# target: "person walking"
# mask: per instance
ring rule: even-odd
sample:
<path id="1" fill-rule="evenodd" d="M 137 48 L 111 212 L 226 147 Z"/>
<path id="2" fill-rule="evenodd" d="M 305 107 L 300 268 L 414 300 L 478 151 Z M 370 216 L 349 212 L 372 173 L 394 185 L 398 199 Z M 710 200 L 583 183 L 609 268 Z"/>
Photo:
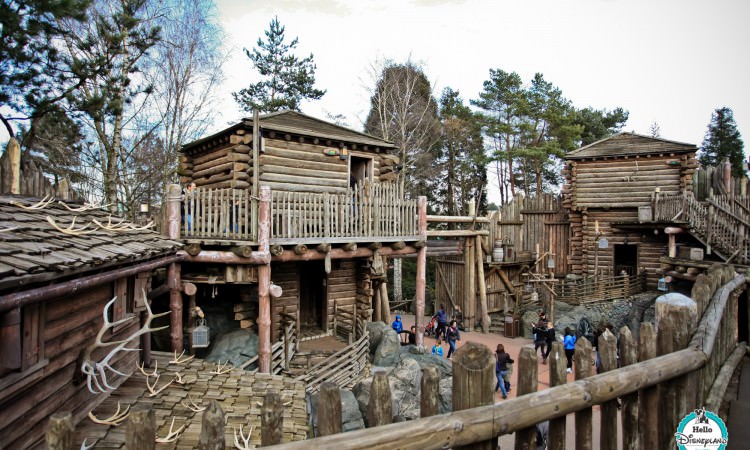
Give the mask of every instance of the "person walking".
<path id="1" fill-rule="evenodd" d="M 544 337 L 546 345 L 546 350 L 543 354 L 542 364 L 546 364 L 546 361 L 551 351 L 551 347 L 555 339 L 555 330 L 552 322 L 547 322 L 547 328 L 544 334 Z"/>
<path id="2" fill-rule="evenodd" d="M 569 327 L 566 327 L 564 331 L 565 332 L 564 341 L 563 340 L 564 345 L 565 353 L 567 361 L 567 373 L 572 373 L 572 368 L 574 352 L 575 348 L 576 338 L 572 331 Z"/>
<path id="3" fill-rule="evenodd" d="M 497 382 L 495 388 L 495 393 L 500 389 L 502 394 L 502 398 L 506 399 L 508 395 L 505 379 L 504 379 L 508 369 L 507 364 L 509 363 L 513 363 L 514 361 L 507 352 L 505 352 L 503 344 L 498 344 L 496 348 L 496 372 Z"/>
<path id="4" fill-rule="evenodd" d="M 544 311 L 539 313 L 539 318 L 535 325 L 532 328 L 534 338 L 534 342 L 535 354 L 540 347 L 541 349 L 541 356 L 544 357 L 546 345 L 546 339 L 547 325 L 548 321 L 546 315 Z"/>
<path id="5" fill-rule="evenodd" d="M 443 304 L 440 304 L 437 312 L 433 317 L 437 322 L 437 327 L 435 337 L 438 338 L 442 335 L 443 339 L 447 339 L 446 333 L 447 317 L 444 308 Z"/>
<path id="6" fill-rule="evenodd" d="M 448 344 L 449 344 L 449 350 L 447 356 L 448 359 L 450 359 L 452 355 L 456 350 L 456 341 L 460 339 L 460 333 L 456 321 L 452 320 L 446 332 Z"/>

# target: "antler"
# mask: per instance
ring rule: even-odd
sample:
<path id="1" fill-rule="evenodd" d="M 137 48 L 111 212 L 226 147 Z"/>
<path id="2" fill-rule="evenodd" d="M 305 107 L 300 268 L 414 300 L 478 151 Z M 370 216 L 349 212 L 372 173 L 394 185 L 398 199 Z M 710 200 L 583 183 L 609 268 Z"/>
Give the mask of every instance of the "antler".
<path id="1" fill-rule="evenodd" d="M 234 440 L 234 444 L 237 449 L 242 450 L 250 450 L 255 448 L 255 445 L 249 443 L 254 428 L 251 426 L 250 430 L 247 436 L 244 436 L 243 429 L 242 425 L 240 425 L 239 436 L 242 440 L 244 444 L 240 444 L 238 438 L 237 431 L 233 426 Z"/>
<path id="2" fill-rule="evenodd" d="M 27 210 L 38 210 L 43 209 L 51 203 L 54 199 L 54 195 L 50 195 L 49 198 L 46 196 L 41 200 L 35 204 L 27 206 L 18 202 L 13 201 L 9 203 Z"/>
<path id="3" fill-rule="evenodd" d="M 157 395 L 173 383 L 175 380 L 173 379 L 157 390 L 154 390 L 159 381 L 160 375 L 156 375 L 153 385 L 150 384 L 148 375 L 146 379 L 146 384 L 147 388 L 150 392 L 149 397 L 153 397 Z"/>
<path id="4" fill-rule="evenodd" d="M 9 228 L 0 229 L 0 233 L 3 233 L 13 231 L 19 228 L 17 227 L 7 227 Z"/>
<path id="5" fill-rule="evenodd" d="M 86 443 L 88 438 L 85 438 L 81 445 L 80 450 L 88 450 L 94 447 L 95 444 L 97 443 L 99 439 L 94 440 L 94 441 L 91 445 L 87 445 Z"/>
<path id="6" fill-rule="evenodd" d="M 219 375 L 224 374 L 229 372 L 234 368 L 229 364 L 230 360 L 227 360 L 227 362 L 222 364 L 221 362 L 217 363 L 217 368 L 209 373 Z"/>
<path id="7" fill-rule="evenodd" d="M 181 403 L 181 404 L 187 408 L 194 412 L 199 412 L 203 411 L 207 408 L 206 407 L 202 407 L 196 404 L 189 394 L 188 393 L 188 398 L 190 402 L 190 404 L 186 403 L 184 399 Z"/>
<path id="8" fill-rule="evenodd" d="M 194 382 L 197 381 L 197 377 L 183 380 L 180 372 L 175 372 L 175 377 L 174 381 L 179 384 L 182 385 L 189 384 Z"/>
<path id="9" fill-rule="evenodd" d="M 97 209 L 104 208 L 109 206 L 109 204 L 105 205 L 94 205 L 89 203 L 85 203 L 80 207 L 72 208 L 62 201 L 58 201 L 59 205 L 60 204 L 68 210 L 74 212 L 82 212 L 87 211 L 93 209 Z"/>
<path id="10" fill-rule="evenodd" d="M 188 362 L 192 360 L 195 356 L 196 355 L 192 355 L 188 357 L 183 358 L 185 352 L 183 349 L 183 351 L 178 357 L 176 351 L 174 353 L 175 357 L 171 360 L 169 361 L 170 363 L 179 364 L 183 364 Z"/>
<path id="11" fill-rule="evenodd" d="M 141 226 L 137 226 L 131 223 L 125 223 L 123 218 L 117 223 L 113 224 L 111 221 L 111 216 L 110 216 L 106 225 L 95 219 L 92 220 L 94 223 L 103 229 L 114 232 L 137 231 L 145 230 L 154 226 L 154 222 L 152 221 L 145 225 Z"/>
<path id="12" fill-rule="evenodd" d="M 173 427 L 175 419 L 173 416 L 168 434 L 163 438 L 156 437 L 155 441 L 158 443 L 168 443 L 176 441 L 179 436 L 185 428 L 185 423 L 177 430 L 173 432 Z"/>
<path id="13" fill-rule="evenodd" d="M 63 228 L 56 224 L 54 219 L 48 215 L 46 218 L 48 222 L 57 230 L 66 234 L 77 235 L 81 235 L 88 234 L 92 232 L 96 231 L 96 229 L 87 230 L 88 225 L 83 226 L 82 228 L 76 229 L 73 228 L 77 217 L 73 217 L 71 224 L 67 228 Z"/>
<path id="14" fill-rule="evenodd" d="M 129 415 L 129 411 L 130 405 L 128 405 L 124 411 L 120 412 L 121 408 L 120 402 L 118 400 L 117 408 L 116 412 L 111 416 L 107 418 L 102 419 L 98 419 L 91 411 L 88 414 L 89 418 L 94 422 L 100 424 L 115 426 L 117 426 L 125 420 Z"/>
<path id="15" fill-rule="evenodd" d="M 134 317 L 127 317 L 111 323 L 108 317 L 108 311 L 117 298 L 113 297 L 106 305 L 103 311 L 104 324 L 97 334 L 95 342 L 85 350 L 81 370 L 87 377 L 87 384 L 89 391 L 95 394 L 108 392 L 116 389 L 107 382 L 107 370 L 124 377 L 125 374 L 111 367 L 111 361 L 114 355 L 122 351 L 137 351 L 138 349 L 128 348 L 127 344 L 135 338 L 147 333 L 164 329 L 169 326 L 151 328 L 152 320 L 170 313 L 169 311 L 154 315 L 144 293 L 142 297 L 147 311 L 147 318 L 143 326 L 124 340 L 108 342 L 103 342 L 102 340 L 106 332 L 114 327 L 133 319 Z M 96 362 L 91 359 L 91 354 L 96 348 L 112 346 L 116 345 L 101 361 Z"/>

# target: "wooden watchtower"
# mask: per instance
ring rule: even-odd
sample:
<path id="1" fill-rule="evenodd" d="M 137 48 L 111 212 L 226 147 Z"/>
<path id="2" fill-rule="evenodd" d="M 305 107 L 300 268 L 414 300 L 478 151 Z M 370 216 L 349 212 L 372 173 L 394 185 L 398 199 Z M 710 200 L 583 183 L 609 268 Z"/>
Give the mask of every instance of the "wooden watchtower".
<path id="1" fill-rule="evenodd" d="M 258 325 L 262 371 L 272 342 L 276 341 L 292 323 L 298 338 L 339 334 L 359 338 L 373 314 L 384 313 L 378 293 L 384 274 L 380 256 L 419 253 L 426 241 L 426 221 L 419 222 L 420 215 L 426 216 L 426 204 L 407 198 L 394 181 L 399 165 L 392 143 L 290 110 L 248 118 L 215 134 L 183 146 L 180 172 L 184 185 L 197 185 L 182 195 L 178 237 L 186 244 L 186 258 L 181 267 L 181 279 L 199 286 L 196 293 L 187 297 L 187 309 L 211 300 L 204 292 L 221 288 L 233 301 L 225 306 L 234 311 L 239 327 Z M 171 307 L 181 306 L 182 299 L 175 299 Z M 173 338 L 173 348 L 181 343 Z"/>

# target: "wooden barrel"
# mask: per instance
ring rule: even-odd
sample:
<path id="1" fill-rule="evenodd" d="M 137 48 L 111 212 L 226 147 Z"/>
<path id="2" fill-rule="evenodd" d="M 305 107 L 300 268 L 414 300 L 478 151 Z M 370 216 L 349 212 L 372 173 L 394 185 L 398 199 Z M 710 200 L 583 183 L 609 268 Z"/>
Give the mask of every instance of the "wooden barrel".
<path id="1" fill-rule="evenodd" d="M 504 250 L 502 246 L 497 246 L 493 248 L 492 257 L 494 262 L 502 262 L 504 257 Z"/>

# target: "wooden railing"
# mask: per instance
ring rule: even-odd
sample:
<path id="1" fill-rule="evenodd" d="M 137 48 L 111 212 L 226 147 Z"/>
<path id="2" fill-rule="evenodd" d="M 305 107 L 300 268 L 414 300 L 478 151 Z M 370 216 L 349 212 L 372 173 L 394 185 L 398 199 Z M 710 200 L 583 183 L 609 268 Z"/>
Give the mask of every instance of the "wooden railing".
<path id="1" fill-rule="evenodd" d="M 296 378 L 297 381 L 301 381 L 305 383 L 307 392 L 312 393 L 317 392 L 323 382 L 331 382 L 340 387 L 352 386 L 362 376 L 362 372 L 367 368 L 369 352 L 369 335 L 366 331 L 361 337 L 343 349 L 325 359 L 306 371 L 304 375 Z"/>
<path id="2" fill-rule="evenodd" d="M 258 236 L 257 215 L 258 200 L 252 197 L 250 191 L 231 189 L 213 189 L 197 188 L 185 193 L 182 203 L 181 234 L 185 239 L 212 239 L 256 241 Z"/>
<path id="3" fill-rule="evenodd" d="M 406 198 L 396 184 L 377 184 L 370 186 L 366 184 L 342 194 L 325 194 L 297 192 L 272 192 L 271 223 L 272 242 L 283 243 L 284 239 L 296 242 L 300 239 L 319 240 L 323 239 L 329 242 L 347 241 L 353 238 L 406 237 L 418 235 L 417 201 Z"/>
<path id="4" fill-rule="evenodd" d="M 691 192 L 681 194 L 661 194 L 655 195 L 653 205 L 653 221 L 681 222 L 685 223 L 692 234 L 706 245 L 708 251 L 714 251 L 726 261 L 741 264 L 750 264 L 750 210 L 747 197 L 727 196 L 710 196 L 703 202 L 697 201 Z"/>
<path id="5" fill-rule="evenodd" d="M 554 285 L 555 299 L 561 301 L 571 304 L 582 304 L 628 297 L 643 292 L 643 288 L 645 281 L 644 276 L 640 275 L 604 276 L 590 276 L 577 281 L 572 281 L 564 280 Z"/>

